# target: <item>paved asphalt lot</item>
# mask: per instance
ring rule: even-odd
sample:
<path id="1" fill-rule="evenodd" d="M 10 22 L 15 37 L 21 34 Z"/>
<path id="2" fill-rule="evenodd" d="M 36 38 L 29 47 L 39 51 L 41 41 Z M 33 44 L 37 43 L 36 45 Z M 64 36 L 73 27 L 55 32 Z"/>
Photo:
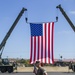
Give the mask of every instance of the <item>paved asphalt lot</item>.
<path id="1" fill-rule="evenodd" d="M 16 73 L 0 73 L 0 75 L 36 75 L 34 73 L 28 72 L 20 72 Z M 48 75 L 75 75 L 75 72 L 48 72 Z"/>

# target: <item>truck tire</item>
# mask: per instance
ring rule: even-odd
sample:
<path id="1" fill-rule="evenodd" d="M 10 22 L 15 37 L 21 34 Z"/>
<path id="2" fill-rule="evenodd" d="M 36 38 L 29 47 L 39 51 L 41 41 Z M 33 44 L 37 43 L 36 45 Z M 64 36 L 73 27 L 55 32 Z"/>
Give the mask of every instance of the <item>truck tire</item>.
<path id="1" fill-rule="evenodd" d="M 7 73 L 12 73 L 13 72 L 13 68 L 12 67 L 8 67 L 7 71 L 9 72 Z"/>
<path id="2" fill-rule="evenodd" d="M 75 72 L 75 65 L 73 65 L 72 68 L 73 72 Z"/>
<path id="3" fill-rule="evenodd" d="M 1 70 L 2 73 L 6 72 L 6 68 L 4 67 L 2 67 Z"/>

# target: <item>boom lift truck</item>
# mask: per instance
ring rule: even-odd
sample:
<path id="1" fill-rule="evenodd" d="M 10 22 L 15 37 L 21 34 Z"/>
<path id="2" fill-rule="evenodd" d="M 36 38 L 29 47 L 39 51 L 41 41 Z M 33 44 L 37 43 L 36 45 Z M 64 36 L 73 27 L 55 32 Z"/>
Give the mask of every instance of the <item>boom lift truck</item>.
<path id="1" fill-rule="evenodd" d="M 9 73 L 13 72 L 14 68 L 13 70 L 14 66 L 9 64 L 9 60 L 7 59 L 3 59 L 1 58 L 3 51 L 5 45 L 13 30 L 17 24 L 24 12 L 24 11 L 28 11 L 27 10 L 26 8 L 22 8 L 22 9 L 18 15 L 16 19 L 10 28 L 6 35 L 2 41 L 0 45 L 0 71 L 3 73 L 8 71 Z"/>
<path id="2" fill-rule="evenodd" d="M 56 6 L 57 9 L 58 7 L 65 18 L 66 19 L 73 30 L 75 33 L 75 26 L 74 25 L 66 13 L 61 6 L 62 5 L 57 5 L 59 6 Z"/>
<path id="3" fill-rule="evenodd" d="M 55 7 L 58 8 L 59 8 L 61 12 L 66 19 L 73 30 L 75 33 L 75 27 L 73 23 L 72 23 L 70 19 L 67 15 L 66 13 L 61 6 L 62 5 L 59 5 Z M 72 69 L 75 73 L 75 64 L 71 63 L 69 63 L 69 69 Z"/>

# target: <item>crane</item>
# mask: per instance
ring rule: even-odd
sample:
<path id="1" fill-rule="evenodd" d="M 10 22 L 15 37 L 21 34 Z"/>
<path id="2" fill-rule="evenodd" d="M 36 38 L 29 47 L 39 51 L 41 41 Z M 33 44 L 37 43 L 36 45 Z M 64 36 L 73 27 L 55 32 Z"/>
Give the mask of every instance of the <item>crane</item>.
<path id="1" fill-rule="evenodd" d="M 75 33 L 75 26 L 74 25 L 66 13 L 61 6 L 62 5 L 57 5 L 59 6 L 56 6 L 57 9 L 58 7 L 65 18 L 66 19 L 73 30 Z M 69 67 L 69 69 L 72 69 L 75 73 L 75 64 L 70 62 Z"/>
<path id="2" fill-rule="evenodd" d="M 28 10 L 26 8 L 22 8 L 22 9 L 18 15 L 16 19 L 12 25 L 7 33 L 2 41 L 0 45 L 0 60 L 3 52 L 3 50 L 5 45 L 12 32 L 15 27 L 20 19 L 22 15 L 22 14 L 25 13 L 23 12 Z"/>
<path id="3" fill-rule="evenodd" d="M 61 6 L 62 5 L 57 5 L 59 6 L 56 6 L 57 9 L 58 7 L 65 18 L 66 19 L 73 30 L 75 33 L 75 26 L 74 25 L 66 13 Z"/>

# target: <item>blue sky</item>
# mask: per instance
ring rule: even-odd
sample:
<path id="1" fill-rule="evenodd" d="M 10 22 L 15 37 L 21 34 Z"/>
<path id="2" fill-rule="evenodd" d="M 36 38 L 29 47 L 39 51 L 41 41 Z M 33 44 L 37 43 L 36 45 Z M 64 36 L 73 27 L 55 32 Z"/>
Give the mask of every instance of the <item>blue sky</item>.
<path id="1" fill-rule="evenodd" d="M 28 12 L 23 14 L 23 15 L 16 26 L 12 33 L 7 41 L 6 46 L 5 44 L 4 50 L 2 56 L 3 58 L 7 57 L 12 58 L 26 58 L 26 59 L 30 58 L 30 29 L 29 24 L 27 24 L 25 20 L 25 16 L 29 17 L 28 18 L 28 21 L 31 22 L 49 22 L 57 20 L 55 18 L 58 14 L 59 19 L 57 23 L 55 23 L 54 38 L 54 58 L 58 58 L 59 59 L 62 54 L 63 58 L 73 58 L 71 59 L 75 58 L 75 34 L 74 32 L 64 17 L 61 13 L 59 9 L 58 11 L 56 8 L 57 5 L 61 4 L 61 5 L 65 11 L 72 21 L 75 26 L 75 0 L 0 0 L 0 44 L 11 26 L 15 20 L 17 16 L 23 7 L 27 8 Z"/>

